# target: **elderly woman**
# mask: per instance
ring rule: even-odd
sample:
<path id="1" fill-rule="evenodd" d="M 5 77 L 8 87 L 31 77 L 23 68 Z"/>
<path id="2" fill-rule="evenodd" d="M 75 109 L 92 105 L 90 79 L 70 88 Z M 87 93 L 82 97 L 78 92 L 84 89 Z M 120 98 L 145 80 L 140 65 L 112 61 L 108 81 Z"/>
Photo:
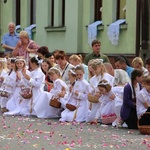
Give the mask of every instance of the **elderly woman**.
<path id="1" fill-rule="evenodd" d="M 31 56 L 31 55 L 36 53 L 39 48 L 39 47 L 34 41 L 29 39 L 28 33 L 25 31 L 21 31 L 19 35 L 20 40 L 17 44 L 17 45 L 12 53 L 14 56 L 23 56 L 28 62 L 29 60 L 29 56 Z"/>

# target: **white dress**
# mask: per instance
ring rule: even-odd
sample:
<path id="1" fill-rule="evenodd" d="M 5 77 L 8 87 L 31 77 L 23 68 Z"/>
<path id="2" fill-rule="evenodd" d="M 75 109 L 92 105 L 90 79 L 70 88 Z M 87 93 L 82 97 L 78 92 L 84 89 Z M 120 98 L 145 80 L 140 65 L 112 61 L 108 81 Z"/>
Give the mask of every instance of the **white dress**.
<path id="1" fill-rule="evenodd" d="M 53 96 L 57 96 L 62 90 L 63 86 L 65 88 L 66 92 L 65 96 L 63 97 L 65 98 L 60 98 L 60 101 L 62 105 L 62 107 L 66 105 L 64 104 L 68 102 L 67 101 L 65 102 L 67 96 L 69 91 L 68 87 L 64 81 L 60 79 L 56 79 L 54 82 L 54 86 L 49 93 L 44 91 L 44 92 L 41 93 L 39 97 L 37 97 L 35 106 L 34 107 L 35 113 L 38 118 L 53 118 L 61 116 L 59 115 L 60 109 L 52 107 L 49 105 L 50 101 Z"/>
<path id="2" fill-rule="evenodd" d="M 100 97 L 100 101 L 101 105 L 100 106 L 97 110 L 96 116 L 95 117 L 96 119 L 101 118 L 103 118 L 104 116 L 104 118 L 112 116 L 116 116 L 115 111 L 115 101 L 116 101 L 118 97 L 116 96 L 114 100 L 110 99 L 110 96 L 113 94 L 115 94 L 111 91 L 105 95 L 103 95 Z"/>
<path id="3" fill-rule="evenodd" d="M 112 87 L 113 94 L 114 92 L 117 97 L 117 99 L 115 101 L 115 112 L 118 118 L 120 118 L 120 113 L 123 102 L 123 96 L 124 86 L 114 86 L 116 87 Z"/>
<path id="4" fill-rule="evenodd" d="M 143 103 L 147 102 L 150 106 L 150 93 L 148 93 L 148 92 L 144 87 L 142 90 L 138 92 L 136 99 L 136 105 L 137 115 L 139 119 L 140 117 L 140 116 L 144 114 L 147 110 L 148 109 L 144 107 Z"/>
<path id="5" fill-rule="evenodd" d="M 7 72 L 5 69 L 3 69 L 0 74 L 0 78 L 1 77 L 5 78 L 8 74 L 8 70 Z M 0 82 L 0 87 L 2 85 L 3 81 L 1 79 Z"/>
<path id="6" fill-rule="evenodd" d="M 98 91 L 99 91 L 97 87 L 99 82 L 103 79 L 107 80 L 112 87 L 114 83 L 114 77 L 107 73 L 104 73 L 103 77 L 100 75 L 96 76 L 96 75 L 91 78 L 89 82 L 90 82 L 90 84 L 93 88 L 95 92 Z M 95 118 L 96 113 L 98 108 L 100 107 L 100 103 L 92 103 L 92 107 L 87 119 L 87 122 L 93 121 Z"/>
<path id="7" fill-rule="evenodd" d="M 6 90 L 9 94 L 9 96 L 7 97 L 1 97 L 0 95 L 1 108 L 7 107 L 6 106 L 6 104 L 8 101 L 12 96 L 12 95 L 14 92 L 16 85 L 16 75 L 15 71 L 11 71 L 10 75 L 9 72 L 4 78 L 4 80 L 1 86 L 1 90 L 2 89 Z"/>
<path id="8" fill-rule="evenodd" d="M 68 103 L 75 105 L 77 109 L 73 111 L 70 111 L 70 110 L 66 108 L 61 114 L 61 119 L 59 120 L 63 122 L 66 121 L 73 122 L 71 121 L 81 122 L 86 121 L 86 120 L 88 113 L 89 109 L 88 108 L 88 102 L 87 97 L 88 93 L 92 91 L 90 84 L 84 79 L 83 79 L 79 81 L 76 81 L 71 93 L 70 94 L 68 101 Z M 76 90 L 77 91 L 79 92 L 79 95 L 77 96 L 74 94 Z"/>
<path id="9" fill-rule="evenodd" d="M 6 108 L 10 111 L 3 114 L 8 115 L 20 115 L 21 112 L 23 108 L 27 106 L 29 101 L 28 99 L 24 99 L 21 95 L 20 92 L 21 94 L 21 88 L 24 87 L 30 87 L 29 81 L 24 77 L 20 69 L 19 71 L 18 71 L 21 76 L 21 80 L 17 80 L 16 82 L 15 91 L 14 91 L 12 96 L 10 100 L 8 102 L 7 101 Z M 30 77 L 30 71 L 27 70 L 26 72 Z"/>
<path id="10" fill-rule="evenodd" d="M 42 68 L 38 68 L 34 70 L 30 73 L 30 78 L 29 83 L 31 87 L 32 85 L 32 98 L 28 100 L 28 105 L 27 105 L 23 108 L 22 109 L 20 113 L 21 115 L 26 116 L 32 115 L 36 115 L 34 108 L 35 105 L 37 101 L 36 101 L 37 99 L 41 94 L 42 93 L 44 84 L 43 84 L 45 80 L 45 76 L 41 69 Z"/>

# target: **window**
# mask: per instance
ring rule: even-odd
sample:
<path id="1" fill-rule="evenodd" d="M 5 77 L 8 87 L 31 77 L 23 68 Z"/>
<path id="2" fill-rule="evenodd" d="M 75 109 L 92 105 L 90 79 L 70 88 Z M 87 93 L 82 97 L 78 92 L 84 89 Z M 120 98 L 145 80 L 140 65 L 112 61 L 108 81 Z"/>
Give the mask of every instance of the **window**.
<path id="1" fill-rule="evenodd" d="M 51 26 L 54 26 L 54 0 L 51 0 Z"/>
<path id="2" fill-rule="evenodd" d="M 50 25 L 51 27 L 55 27 L 59 26 L 60 27 L 64 27 L 65 25 L 65 0 L 56 1 L 52 0 L 51 1 L 50 6 L 51 4 L 50 18 L 51 18 L 50 21 Z"/>
<path id="3" fill-rule="evenodd" d="M 117 12 L 116 16 L 116 20 L 121 19 L 125 19 L 126 17 L 126 0 L 117 0 L 117 10 L 116 14 Z"/>
<path id="4" fill-rule="evenodd" d="M 65 0 L 62 0 L 62 26 L 65 26 Z"/>
<path id="5" fill-rule="evenodd" d="M 21 11 L 21 1 L 20 0 L 16 0 L 15 4 L 16 6 L 16 10 L 15 14 L 16 18 L 16 25 L 20 25 L 20 21 Z"/>
<path id="6" fill-rule="evenodd" d="M 36 24 L 36 0 L 30 0 L 30 24 Z"/>
<path id="7" fill-rule="evenodd" d="M 95 4 L 93 5 L 95 5 L 95 9 L 93 10 L 95 10 L 94 15 L 95 13 L 94 18 L 95 21 L 102 20 L 102 0 L 95 0 Z"/>

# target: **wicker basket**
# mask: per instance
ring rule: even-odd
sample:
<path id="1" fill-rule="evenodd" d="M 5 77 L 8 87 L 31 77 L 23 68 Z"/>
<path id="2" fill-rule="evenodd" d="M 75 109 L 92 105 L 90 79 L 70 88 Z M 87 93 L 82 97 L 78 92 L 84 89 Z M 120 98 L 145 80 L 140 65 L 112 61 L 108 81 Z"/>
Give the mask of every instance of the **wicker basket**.
<path id="1" fill-rule="evenodd" d="M 138 121 L 138 128 L 141 134 L 143 134 L 150 135 L 150 125 L 139 125 L 139 119 Z M 150 116 L 150 112 L 146 112 L 143 114 L 149 114 Z"/>
<path id="2" fill-rule="evenodd" d="M 92 103 L 98 103 L 99 101 L 99 97 L 97 97 L 93 95 L 90 93 L 88 95 L 88 101 Z"/>
<path id="3" fill-rule="evenodd" d="M 103 116 L 101 119 L 103 124 L 110 124 L 116 120 L 118 118 L 115 116 L 110 116 L 108 117 L 103 118 Z"/>
<path id="4" fill-rule="evenodd" d="M 32 97 L 32 88 L 21 88 L 21 92 L 20 95 L 25 99 L 31 99 Z"/>
<path id="5" fill-rule="evenodd" d="M 68 103 L 67 105 L 66 103 L 66 108 L 70 110 L 71 111 L 72 111 L 76 110 L 76 106 L 73 105 Z"/>
<path id="6" fill-rule="evenodd" d="M 57 108 L 61 108 L 61 104 L 58 98 L 52 97 L 49 103 L 50 106 L 53 107 Z"/>

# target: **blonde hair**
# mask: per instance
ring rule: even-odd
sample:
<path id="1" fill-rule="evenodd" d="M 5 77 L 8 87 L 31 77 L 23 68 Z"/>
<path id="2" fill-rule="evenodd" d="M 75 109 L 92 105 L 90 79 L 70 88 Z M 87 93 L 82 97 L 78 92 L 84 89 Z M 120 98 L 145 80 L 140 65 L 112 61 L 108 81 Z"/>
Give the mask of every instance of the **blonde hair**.
<path id="1" fill-rule="evenodd" d="M 3 59 L 5 58 L 0 58 L 1 67 L 0 68 L 0 75 L 4 69 L 7 73 L 9 70 L 7 67 L 7 62 Z"/>
<path id="2" fill-rule="evenodd" d="M 100 74 L 103 78 L 104 73 L 107 72 L 105 67 L 103 63 L 100 59 L 95 59 L 91 65 L 94 70 L 96 70 L 98 66 L 99 68 L 101 65 L 102 68 Z"/>
<path id="3" fill-rule="evenodd" d="M 69 61 L 72 60 L 76 62 L 79 61 L 81 64 L 82 62 L 82 56 L 78 55 L 72 55 L 69 57 Z"/>
<path id="4" fill-rule="evenodd" d="M 135 57 L 132 61 L 132 66 L 135 66 L 137 64 L 141 65 L 143 68 L 144 65 L 143 60 L 139 57 Z"/>
<path id="5" fill-rule="evenodd" d="M 61 74 L 60 70 L 54 67 L 53 67 L 49 69 L 48 74 L 49 75 L 53 75 L 54 73 L 58 75 L 59 77 L 60 78 L 61 78 Z"/>
<path id="6" fill-rule="evenodd" d="M 143 77 L 143 81 L 142 82 L 143 86 L 147 85 L 150 86 L 150 76 L 148 75 Z"/>
<path id="7" fill-rule="evenodd" d="M 22 61 L 24 63 L 23 68 L 26 68 L 26 63 L 24 57 L 20 56 L 19 56 L 17 57 L 16 58 L 15 63 L 15 67 L 14 70 L 17 71 L 18 69 L 17 65 L 16 64 L 18 61 Z"/>
<path id="8" fill-rule="evenodd" d="M 90 70 L 89 69 L 90 66 L 92 66 L 92 64 L 94 61 L 94 59 L 91 59 L 88 63 L 88 79 L 92 79 L 90 78 L 94 76 Z"/>
<path id="9" fill-rule="evenodd" d="M 29 36 L 27 32 L 26 31 L 22 31 L 19 33 L 19 37 L 23 37 L 24 38 L 29 39 Z"/>

